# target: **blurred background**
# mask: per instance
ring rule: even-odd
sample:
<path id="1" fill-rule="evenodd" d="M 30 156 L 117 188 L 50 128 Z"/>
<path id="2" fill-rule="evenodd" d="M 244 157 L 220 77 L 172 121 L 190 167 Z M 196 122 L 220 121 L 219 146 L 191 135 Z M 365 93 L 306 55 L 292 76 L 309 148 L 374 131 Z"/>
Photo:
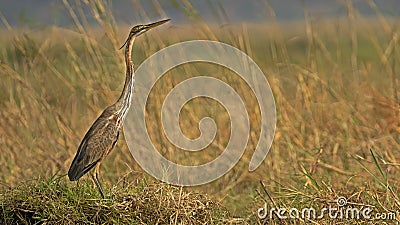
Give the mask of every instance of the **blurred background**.
<path id="1" fill-rule="evenodd" d="M 117 24 L 129 24 L 136 23 L 165 16 L 172 19 L 176 23 L 188 23 L 191 16 L 195 16 L 188 6 L 189 5 L 194 8 L 197 14 L 207 23 L 215 23 L 219 24 L 228 23 L 263 23 L 270 19 L 270 15 L 266 7 L 266 1 L 258 0 L 247 2 L 238 0 L 198 1 L 181 1 L 177 0 L 165 1 L 155 1 L 134 0 L 130 1 L 105 1 L 104 3 L 110 10 Z M 346 2 L 350 2 L 357 10 L 359 14 L 365 17 L 376 17 L 376 10 L 370 7 L 371 1 L 362 0 L 344 1 L 320 0 L 305 0 L 301 1 L 283 0 L 271 0 L 267 3 L 274 9 L 277 21 L 291 21 L 304 20 L 304 6 L 314 18 L 319 19 L 346 17 L 348 13 Z M 7 18 L 8 22 L 14 26 L 52 25 L 61 26 L 70 26 L 74 24 L 72 19 L 68 12 L 62 4 L 62 1 L 56 2 L 50 0 L 32 1 L 27 0 L 15 2 L 7 0 L 1 2 L 0 6 L 3 16 Z M 380 11 L 382 15 L 389 17 L 398 17 L 400 13 L 398 9 L 400 4 L 397 0 L 386 0 L 384 1 L 374 1 L 376 9 Z M 74 1 L 70 1 L 71 6 L 76 9 L 80 7 L 84 14 L 90 14 L 90 9 L 87 5 Z M 94 18 L 88 18 L 89 23 L 96 24 Z M 162 9 L 164 15 L 161 15 L 160 9 Z"/>

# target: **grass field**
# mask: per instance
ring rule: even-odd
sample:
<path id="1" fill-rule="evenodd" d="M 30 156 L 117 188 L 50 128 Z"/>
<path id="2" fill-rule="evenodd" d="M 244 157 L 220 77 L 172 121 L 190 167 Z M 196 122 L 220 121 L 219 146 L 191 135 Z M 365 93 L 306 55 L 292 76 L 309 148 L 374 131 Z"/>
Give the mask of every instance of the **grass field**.
<path id="1" fill-rule="evenodd" d="M 164 98 L 174 86 L 185 79 L 208 73 L 229 83 L 246 102 L 252 133 L 243 158 L 231 171 L 216 181 L 197 187 L 176 187 L 161 183 L 147 175 L 134 161 L 122 135 L 115 149 L 103 163 L 100 172 L 106 194 L 112 200 L 102 200 L 88 175 L 77 183 L 69 182 L 65 175 L 84 134 L 103 109 L 118 98 L 123 85 L 124 73 L 123 53 L 118 50 L 130 27 L 116 26 L 105 6 L 98 2 L 88 3 L 99 26 L 90 26 L 82 19 L 76 20 L 73 28 L 50 27 L 20 30 L 7 25 L 6 18 L 2 18 L 4 29 L 0 38 L 0 140 L 1 224 L 67 223 L 162 224 L 246 223 L 251 224 L 313 224 L 391 224 L 400 221 L 399 177 L 400 173 L 400 57 L 398 20 L 385 18 L 376 10 L 376 18 L 363 18 L 348 4 L 348 18 L 315 21 L 306 15 L 304 21 L 279 23 L 272 17 L 266 24 L 236 24 L 221 26 L 205 24 L 195 13 L 188 17 L 193 26 L 170 23 L 139 37 L 135 43 L 133 59 L 135 66 L 163 47 L 186 40 L 199 39 L 218 40 L 236 47 L 249 55 L 265 73 L 274 94 L 277 108 L 277 128 L 272 148 L 262 165 L 255 172 L 248 172 L 248 165 L 259 136 L 260 113 L 254 96 L 244 82 L 228 70 L 214 65 L 198 63 L 180 66 L 170 71 L 156 84 L 150 97 L 152 103 L 146 107 L 148 123 L 148 130 L 155 146 L 165 157 L 187 163 L 197 164 L 207 162 L 216 157 L 225 147 L 229 138 L 229 121 L 224 108 L 214 101 L 201 98 L 189 102 L 182 110 L 180 123 L 183 133 L 192 139 L 199 136 L 198 122 L 205 116 L 213 117 L 218 127 L 218 134 L 210 146 L 199 153 L 184 153 L 171 144 L 160 129 L 160 109 Z M 333 204 L 342 195 L 351 207 L 373 207 L 373 212 L 395 217 L 389 218 L 332 219 L 328 217 L 308 219 L 257 218 L 257 210 L 264 206 L 286 209 L 312 207 L 318 210 Z M 66 4 L 72 18 L 79 14 Z"/>

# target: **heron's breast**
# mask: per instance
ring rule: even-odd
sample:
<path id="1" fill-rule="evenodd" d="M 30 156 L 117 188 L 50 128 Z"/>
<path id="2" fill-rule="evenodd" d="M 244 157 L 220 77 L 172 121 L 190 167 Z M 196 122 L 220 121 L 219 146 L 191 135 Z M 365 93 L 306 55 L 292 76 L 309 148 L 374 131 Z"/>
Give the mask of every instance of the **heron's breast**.
<path id="1" fill-rule="evenodd" d="M 116 115 L 118 114 L 114 114 L 109 117 L 110 123 L 112 123 L 116 125 L 117 129 L 118 130 L 121 125 L 121 121 L 122 121 L 120 116 Z"/>

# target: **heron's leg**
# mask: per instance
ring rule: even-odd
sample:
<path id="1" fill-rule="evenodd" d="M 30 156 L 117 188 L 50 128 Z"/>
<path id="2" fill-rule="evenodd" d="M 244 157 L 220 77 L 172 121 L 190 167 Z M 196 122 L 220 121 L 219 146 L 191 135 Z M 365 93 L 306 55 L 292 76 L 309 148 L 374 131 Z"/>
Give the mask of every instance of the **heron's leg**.
<path id="1" fill-rule="evenodd" d="M 94 181 L 103 199 L 105 199 L 105 196 L 103 190 L 101 186 L 98 178 L 99 174 L 99 168 L 100 164 L 99 164 L 97 165 L 96 166 L 94 172 L 92 175 L 92 178 Z"/>

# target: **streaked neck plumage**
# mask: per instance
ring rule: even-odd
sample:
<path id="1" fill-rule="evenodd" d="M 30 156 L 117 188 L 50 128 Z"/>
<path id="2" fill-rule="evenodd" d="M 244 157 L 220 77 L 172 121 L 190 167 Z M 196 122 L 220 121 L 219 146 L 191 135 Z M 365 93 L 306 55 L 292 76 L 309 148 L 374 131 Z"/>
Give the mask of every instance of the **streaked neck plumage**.
<path id="1" fill-rule="evenodd" d="M 136 36 L 131 34 L 128 38 L 127 43 L 125 49 L 125 55 L 126 73 L 126 77 L 124 87 L 121 95 L 115 104 L 116 108 L 118 109 L 116 113 L 120 118 L 124 119 L 126 115 L 131 104 L 131 97 L 134 87 L 134 68 L 132 60 L 132 49 Z"/>

